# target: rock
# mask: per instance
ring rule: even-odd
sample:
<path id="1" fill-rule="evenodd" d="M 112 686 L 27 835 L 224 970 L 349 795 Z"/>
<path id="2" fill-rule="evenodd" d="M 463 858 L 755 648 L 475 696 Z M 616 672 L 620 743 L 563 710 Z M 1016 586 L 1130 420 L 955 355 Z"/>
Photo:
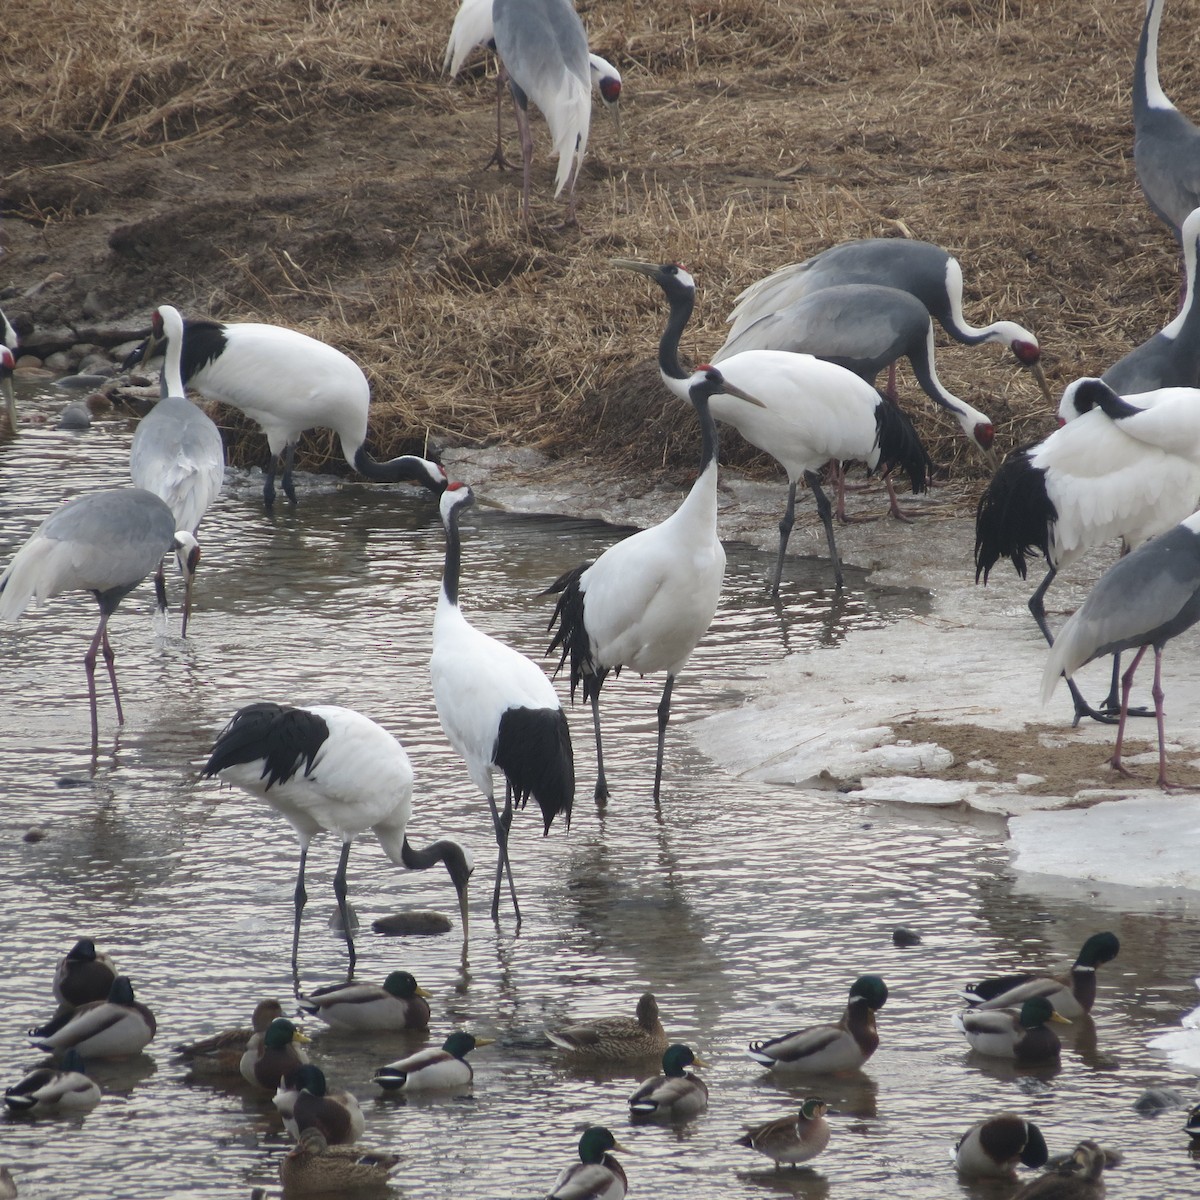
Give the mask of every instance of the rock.
<path id="1" fill-rule="evenodd" d="M 1152 1115 L 1162 1111 L 1186 1106 L 1187 1100 L 1183 1093 L 1173 1088 L 1159 1087 L 1152 1087 L 1144 1090 L 1133 1104 L 1133 1108 L 1140 1113 Z"/>
<path id="2" fill-rule="evenodd" d="M 23 835 L 23 841 L 30 844 L 34 844 L 44 840 L 48 835 L 46 830 L 39 826 L 31 826 Z"/>
<path id="3" fill-rule="evenodd" d="M 85 430 L 91 427 L 91 413 L 85 401 L 80 400 L 67 405 L 61 413 L 56 428 L 71 430 Z"/>
<path id="4" fill-rule="evenodd" d="M 378 933 L 390 936 L 431 936 L 449 932 L 452 927 L 450 920 L 441 913 L 425 910 L 410 910 L 374 920 L 371 928 Z"/>
<path id="5" fill-rule="evenodd" d="M 905 927 L 898 927 L 893 930 L 892 937 L 893 944 L 898 947 L 911 947 L 921 944 L 922 940 L 921 936 L 914 931 Z"/>
<path id="6" fill-rule="evenodd" d="M 59 371 L 68 371 L 72 369 L 72 363 L 70 353 L 63 350 L 59 350 L 48 354 L 43 361 L 43 365 L 50 370 Z"/>

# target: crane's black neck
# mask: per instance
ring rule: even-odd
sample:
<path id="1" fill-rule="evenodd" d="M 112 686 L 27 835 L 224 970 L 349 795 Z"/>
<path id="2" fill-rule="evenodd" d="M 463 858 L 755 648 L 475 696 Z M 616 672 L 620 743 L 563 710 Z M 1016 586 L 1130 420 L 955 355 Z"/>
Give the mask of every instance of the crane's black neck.
<path id="1" fill-rule="evenodd" d="M 682 286 L 675 280 L 669 285 L 662 286 L 670 306 L 668 321 L 659 342 L 658 361 L 660 370 L 666 377 L 679 380 L 687 379 L 688 375 L 681 366 L 678 352 L 682 334 L 694 309 L 695 296 L 694 289 Z"/>
<path id="2" fill-rule="evenodd" d="M 374 459 L 364 446 L 359 446 L 354 455 L 354 467 L 360 474 L 374 482 L 390 483 L 409 482 L 421 485 L 439 494 L 445 490 L 446 479 L 437 479 L 433 474 L 427 461 L 415 455 L 403 455 L 389 460 L 381 461 Z"/>
<path id="3" fill-rule="evenodd" d="M 459 530 L 459 510 L 456 506 L 449 513 L 445 522 L 446 546 L 444 567 L 442 583 L 443 593 L 449 604 L 458 607 L 458 593 L 461 564 L 461 542 Z"/>
<path id="4" fill-rule="evenodd" d="M 425 870 L 441 862 L 445 866 L 457 889 L 461 891 L 472 873 L 461 845 L 451 840 L 439 840 L 424 848 L 414 848 L 406 837 L 402 844 L 402 863 L 409 870 Z"/>
<path id="5" fill-rule="evenodd" d="M 1132 86 L 1132 105 L 1136 115 L 1146 112 L 1149 106 L 1149 80 L 1152 74 L 1157 86 L 1157 35 L 1155 5 L 1149 5 L 1141 32 L 1136 55 L 1134 75 Z"/>
<path id="6" fill-rule="evenodd" d="M 690 398 L 700 422 L 702 437 L 700 469 L 701 475 L 712 464 L 717 462 L 719 454 L 719 437 L 715 420 L 711 412 L 708 395 Z"/>

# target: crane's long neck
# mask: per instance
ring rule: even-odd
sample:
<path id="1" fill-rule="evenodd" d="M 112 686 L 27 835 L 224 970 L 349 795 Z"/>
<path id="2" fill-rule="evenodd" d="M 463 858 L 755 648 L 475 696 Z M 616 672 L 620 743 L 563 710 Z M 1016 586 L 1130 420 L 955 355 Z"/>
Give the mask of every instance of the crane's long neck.
<path id="1" fill-rule="evenodd" d="M 660 372 L 665 380 L 686 380 L 688 376 L 681 366 L 678 353 L 682 334 L 694 309 L 695 296 L 692 288 L 679 288 L 667 293 L 670 309 L 668 320 L 659 342 L 658 361 Z"/>
<path id="2" fill-rule="evenodd" d="M 1162 0 L 1150 0 L 1137 51 L 1133 83 L 1133 106 L 1135 115 L 1148 109 L 1170 109 L 1175 107 L 1161 89 L 1158 76 L 1157 51 L 1162 12 Z"/>
<path id="3" fill-rule="evenodd" d="M 707 397 L 699 401 L 692 401 L 700 422 L 702 435 L 700 469 L 702 475 L 711 467 L 715 476 L 719 455 L 719 436 L 715 420 L 712 414 L 709 401 Z"/>
<path id="4" fill-rule="evenodd" d="M 1198 238 L 1185 236 L 1181 231 L 1181 239 L 1184 256 L 1185 286 L 1185 294 L 1179 312 L 1161 331 L 1164 336 L 1176 340 L 1183 334 L 1192 312 L 1197 311 L 1195 300 L 1198 248 Z"/>
<path id="5" fill-rule="evenodd" d="M 446 542 L 445 558 L 442 582 L 442 594 L 444 602 L 450 606 L 458 608 L 458 593 L 461 564 L 461 542 L 457 509 L 451 511 L 445 524 Z"/>

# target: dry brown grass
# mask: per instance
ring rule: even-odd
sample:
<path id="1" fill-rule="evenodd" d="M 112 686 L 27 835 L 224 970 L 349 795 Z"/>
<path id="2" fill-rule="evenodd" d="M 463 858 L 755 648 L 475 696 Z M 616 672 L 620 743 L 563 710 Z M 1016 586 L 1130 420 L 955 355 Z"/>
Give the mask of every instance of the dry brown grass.
<path id="1" fill-rule="evenodd" d="M 1052 384 L 1101 370 L 1162 325 L 1174 310 L 1179 271 L 1171 239 L 1149 213 L 1132 177 L 1129 79 L 1142 12 L 1137 2 L 1035 0 L 681 0 L 680 4 L 581 3 L 593 47 L 621 67 L 626 83 L 624 151 L 598 115 L 581 192 L 581 231 L 557 232 L 542 131 L 535 128 L 537 229 L 527 234 L 519 218 L 517 179 L 479 170 L 492 136 L 492 80 L 480 57 L 455 85 L 439 76 L 453 0 L 213 3 L 28 0 L 6 12 L 0 145 L 7 168 L 4 210 L 57 254 L 97 253 L 111 307 L 133 313 L 168 298 L 190 310 L 297 325 L 344 348 L 367 366 L 376 395 L 373 428 L 382 453 L 423 441 L 514 439 L 560 453 L 687 472 L 696 451 L 690 416 L 665 398 L 650 361 L 665 309 L 654 287 L 607 265 L 613 254 L 685 261 L 702 290 L 685 346 L 698 359 L 716 349 L 735 293 L 763 274 L 845 238 L 906 234 L 942 243 L 963 261 L 971 319 L 1014 318 L 1039 334 Z M 1004 448 L 1052 427 L 1033 381 L 994 346 L 971 351 L 950 343 L 939 350 L 939 373 L 948 388 L 993 416 Z M 1200 117 L 1200 0 L 1171 0 L 1159 64 L 1165 89 L 1187 112 Z M 984 466 L 910 383 L 904 389 L 937 458 L 977 476 Z M 6 269 L 18 285 L 35 281 L 45 270 L 14 236 Z M 754 455 L 728 437 L 726 460 L 752 463 Z"/>

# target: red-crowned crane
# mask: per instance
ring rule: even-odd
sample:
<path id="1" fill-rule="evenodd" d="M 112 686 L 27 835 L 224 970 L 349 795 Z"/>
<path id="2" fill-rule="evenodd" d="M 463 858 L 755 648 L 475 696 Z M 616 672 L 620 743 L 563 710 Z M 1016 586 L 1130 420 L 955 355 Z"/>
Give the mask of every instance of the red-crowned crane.
<path id="1" fill-rule="evenodd" d="M 559 668 L 569 659 L 571 698 L 582 682 L 584 702 L 591 705 L 597 757 L 596 803 L 603 804 L 609 795 L 604 767 L 599 714 L 599 694 L 608 675 L 627 667 L 641 675 L 666 670 L 667 676 L 658 710 L 658 735 L 653 798 L 659 801 L 665 737 L 674 682 L 716 613 L 726 560 L 717 531 L 718 434 L 709 403 L 715 392 L 755 407 L 761 402 L 726 380 L 722 372 L 705 364 L 686 380 L 684 391 L 699 416 L 702 439 L 700 473 L 683 502 L 670 517 L 611 546 L 594 562 L 583 563 L 564 574 L 545 593 L 560 595 L 549 625 L 559 624 L 547 653 L 561 647 Z"/>
<path id="2" fill-rule="evenodd" d="M 158 346 L 165 343 L 164 386 L 166 394 L 137 425 L 130 448 L 130 472 L 134 485 L 159 495 L 173 512 L 177 530 L 191 534 L 191 541 L 176 555 L 186 582 L 181 634 L 186 636 L 191 610 L 195 575 L 200 559 L 200 547 L 195 537 L 201 520 L 221 490 L 224 476 L 225 458 L 221 434 L 212 419 L 186 397 L 181 370 L 185 326 L 181 314 L 171 305 L 160 305 L 152 315 L 152 332 L 146 344 L 146 357 L 153 357 Z M 154 579 L 160 610 L 167 606 L 163 564 L 161 559 Z"/>
<path id="3" fill-rule="evenodd" d="M 184 320 L 184 345 L 181 364 L 182 382 L 204 396 L 235 407 L 259 425 L 267 436 L 270 455 L 263 491 L 266 507 L 274 505 L 276 472 L 282 466 L 282 487 L 289 500 L 295 501 L 292 471 L 296 445 L 303 431 L 327 427 L 337 433 L 345 459 L 356 471 L 375 483 L 413 482 L 439 493 L 447 481 L 439 464 L 409 454 L 380 463 L 365 450 L 371 389 L 361 368 L 344 353 L 310 336 L 285 327 L 256 323 L 225 323 L 195 318 Z M 144 358 L 144 345 L 127 358 L 126 367 Z"/>
<path id="4" fill-rule="evenodd" d="M 771 594 L 778 594 L 786 548 L 794 522 L 796 490 L 801 477 L 810 485 L 824 527 L 837 590 L 843 587 L 843 576 L 832 525 L 832 509 L 815 472 L 829 461 L 864 461 L 869 469 L 901 467 L 909 477 L 913 492 L 924 491 L 928 456 L 908 418 L 864 380 L 846 368 L 805 354 L 753 349 L 726 358 L 718 368 L 725 379 L 755 396 L 757 405 L 735 404 L 718 392 L 709 402 L 715 418 L 732 425 L 748 442 L 774 457 L 786 470 L 789 483 L 787 506 L 779 525 L 780 541 Z M 689 273 L 673 262 L 659 265 L 616 258 L 614 265 L 646 274 L 661 286 L 671 310 L 657 349 L 660 376 L 674 394 L 686 399 L 689 378 L 679 360 L 679 341 L 695 305 L 695 282 Z"/>
<path id="5" fill-rule="evenodd" d="M 87 590 L 98 600 L 101 618 L 84 660 L 87 675 L 93 748 L 99 743 L 95 671 L 97 652 L 102 652 L 109 675 L 119 724 L 125 723 L 115 671 L 115 654 L 108 639 L 107 622 L 122 600 L 157 567 L 165 553 L 182 548 L 191 533 L 176 531 L 173 513 L 161 498 L 143 489 L 128 487 L 102 490 L 74 498 L 50 515 L 16 554 L 0 578 L 0 619 L 16 620 L 33 599 L 42 600 L 70 590 Z"/>
<path id="6" fill-rule="evenodd" d="M 531 796 L 537 803 L 543 816 L 544 834 L 548 834 L 554 818 L 560 814 L 569 828 L 575 788 L 573 752 L 567 719 L 552 683 L 538 665 L 501 641 L 480 631 L 467 620 L 458 605 L 461 558 L 460 516 L 475 500 L 473 491 L 462 483 L 451 483 L 441 498 L 440 510 L 446 538 L 445 566 L 434 621 L 430 670 L 436 711 L 449 742 L 465 761 L 472 781 L 488 800 L 499 852 L 491 910 L 493 920 L 498 920 L 501 885 L 506 872 L 517 923 L 522 920 L 507 849 L 514 804 L 523 808 Z M 506 798 L 503 814 L 497 808 L 492 777 L 498 769 L 506 780 Z"/>
<path id="7" fill-rule="evenodd" d="M 462 920 L 464 948 L 469 937 L 468 886 L 473 867 L 471 851 L 453 839 L 438 840 L 422 850 L 413 847 L 406 836 L 412 813 L 413 773 L 408 755 L 397 739 L 371 719 L 352 709 L 329 705 L 303 707 L 261 702 L 241 707 L 222 730 L 201 773 L 206 778 L 219 775 L 222 780 L 266 801 L 290 824 L 301 849 L 294 896 L 294 919 L 291 958 L 294 986 L 299 996 L 298 950 L 301 915 L 307 899 L 304 880 L 309 844 L 318 833 L 326 830 L 342 838 L 342 848 L 333 886 L 349 952 L 348 980 L 353 978 L 356 955 L 347 903 L 347 866 L 351 845 L 357 837 L 370 829 L 393 864 L 420 871 L 440 863 L 445 867 L 456 890 Z"/>

